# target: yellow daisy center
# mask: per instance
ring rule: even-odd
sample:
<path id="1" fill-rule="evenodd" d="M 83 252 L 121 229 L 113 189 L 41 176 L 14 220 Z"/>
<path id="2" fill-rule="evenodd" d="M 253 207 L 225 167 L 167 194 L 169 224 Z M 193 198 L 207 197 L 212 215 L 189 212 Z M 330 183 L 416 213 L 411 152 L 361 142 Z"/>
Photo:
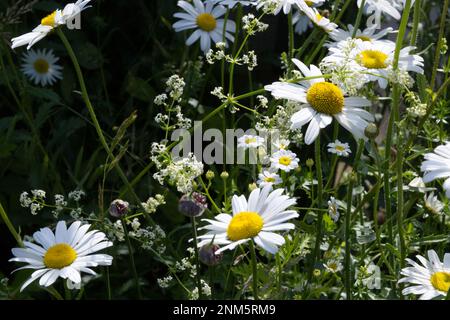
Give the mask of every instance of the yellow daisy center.
<path id="1" fill-rule="evenodd" d="M 260 232 L 263 226 L 264 222 L 260 215 L 255 212 L 250 212 L 244 211 L 235 215 L 230 222 L 227 231 L 227 235 L 230 240 L 235 241 L 254 237 Z"/>
<path id="2" fill-rule="evenodd" d="M 215 29 L 217 24 L 216 20 L 213 15 L 212 15 L 208 13 L 203 13 L 199 15 L 198 14 L 196 21 L 198 27 L 205 31 L 209 32 L 214 30 Z"/>
<path id="3" fill-rule="evenodd" d="M 336 114 L 341 112 L 344 106 L 344 96 L 341 89 L 335 85 L 331 83 L 327 82 L 321 82 L 313 84 L 308 90 L 306 98 L 308 102 L 317 112 L 332 115 Z"/>
<path id="4" fill-rule="evenodd" d="M 45 74 L 48 72 L 49 68 L 50 67 L 48 62 L 46 60 L 42 59 L 38 59 L 34 62 L 33 66 L 36 72 L 41 74 Z"/>
<path id="5" fill-rule="evenodd" d="M 434 288 L 440 291 L 444 292 L 448 292 L 450 288 L 450 273 L 448 272 L 437 272 L 432 275 L 430 280 Z"/>
<path id="6" fill-rule="evenodd" d="M 55 24 L 56 10 L 41 20 L 41 25 L 43 25 L 53 27 L 55 26 Z"/>
<path id="7" fill-rule="evenodd" d="M 320 14 L 318 13 L 317 12 L 316 17 L 317 22 L 318 22 L 324 17 Z"/>
<path id="8" fill-rule="evenodd" d="M 358 60 L 359 64 L 369 69 L 383 69 L 387 67 L 387 65 L 386 61 L 388 57 L 388 55 L 380 51 L 376 50 L 363 50 L 359 55 Z"/>
<path id="9" fill-rule="evenodd" d="M 309 7 L 313 6 L 314 2 L 312 1 L 310 1 L 306 0 L 305 2 Z"/>
<path id="10" fill-rule="evenodd" d="M 275 182 L 275 178 L 271 177 L 265 177 L 264 180 L 265 182 L 274 183 Z"/>
<path id="11" fill-rule="evenodd" d="M 335 148 L 336 150 L 341 152 L 345 151 L 345 147 L 341 146 L 336 146 Z"/>
<path id="12" fill-rule="evenodd" d="M 53 246 L 48 249 L 44 256 L 44 263 L 47 268 L 56 269 L 61 269 L 72 264 L 75 260 L 77 258 L 77 254 L 75 250 L 69 245 L 65 243 L 61 243 Z"/>
<path id="13" fill-rule="evenodd" d="M 373 40 L 369 37 L 367 36 L 357 36 L 356 39 L 359 39 L 363 41 L 370 42 Z"/>
<path id="14" fill-rule="evenodd" d="M 279 159 L 279 164 L 287 166 L 291 164 L 292 160 L 289 156 L 281 156 Z"/>
<path id="15" fill-rule="evenodd" d="M 254 138 L 246 138 L 245 141 L 246 144 L 256 143 L 257 141 L 257 139 L 253 137 Z"/>

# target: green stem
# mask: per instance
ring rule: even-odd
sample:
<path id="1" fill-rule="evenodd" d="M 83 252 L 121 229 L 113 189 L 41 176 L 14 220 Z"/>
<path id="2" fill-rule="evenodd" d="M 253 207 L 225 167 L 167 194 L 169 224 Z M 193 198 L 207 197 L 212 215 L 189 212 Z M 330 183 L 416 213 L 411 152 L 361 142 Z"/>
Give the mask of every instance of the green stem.
<path id="1" fill-rule="evenodd" d="M 65 299 L 61 296 L 61 294 L 52 286 L 48 286 L 50 287 L 45 287 L 45 290 L 51 294 L 56 300 L 61 300 L 61 301 Z"/>
<path id="2" fill-rule="evenodd" d="M 129 252 L 130 263 L 132 268 L 133 276 L 138 295 L 138 297 L 141 301 L 142 297 L 141 290 L 139 280 L 135 263 L 134 258 L 133 248 L 129 237 L 126 223 L 125 218 L 121 217 L 122 226 L 123 228 L 126 241 Z"/>
<path id="3" fill-rule="evenodd" d="M 415 46 L 417 41 L 418 32 L 418 28 L 420 20 L 421 0 L 416 0 L 414 6 L 413 29 L 412 27 L 410 44 L 412 46 Z"/>
<path id="4" fill-rule="evenodd" d="M 345 288 L 347 300 L 352 300 L 352 286 L 351 263 L 350 257 L 351 243 L 351 212 L 354 180 L 352 176 L 349 182 L 347 192 L 347 208 L 345 218 L 345 258 L 344 262 L 345 274 Z"/>
<path id="5" fill-rule="evenodd" d="M 0 216 L 6 225 L 8 229 L 15 239 L 19 246 L 23 247 L 23 243 L 21 238 L 17 231 L 15 229 L 8 216 L 3 207 L 1 203 L 0 204 Z"/>
<path id="6" fill-rule="evenodd" d="M 352 38 L 355 38 L 358 29 L 361 22 L 363 11 L 365 4 L 366 0 L 362 0 L 361 4 L 358 11 L 356 21 L 354 26 L 353 35 L 352 33 Z"/>
<path id="7" fill-rule="evenodd" d="M 289 45 L 288 60 L 288 71 L 287 73 L 289 77 L 291 70 L 292 72 L 292 64 L 293 64 L 292 60 L 294 56 L 294 50 L 295 46 L 294 39 L 294 26 L 292 20 L 292 11 L 294 10 L 291 10 L 288 15 L 288 24 L 289 36 L 288 40 Z"/>
<path id="8" fill-rule="evenodd" d="M 444 3 L 443 7 L 441 11 L 441 16 L 439 32 L 437 45 L 436 47 L 435 56 L 434 60 L 430 85 L 431 90 L 434 90 L 436 80 L 437 72 L 439 65 L 441 53 L 441 48 L 442 48 L 445 29 L 446 19 L 447 14 L 449 5 L 449 0 L 445 0 Z"/>
<path id="9" fill-rule="evenodd" d="M 196 279 L 199 297 L 199 299 L 202 299 L 202 290 L 200 276 L 200 266 L 198 248 L 197 233 L 197 229 L 195 217 L 191 218 L 192 227 L 194 238 L 193 237 L 194 247 L 194 256 L 196 264 Z"/>
<path id="10" fill-rule="evenodd" d="M 251 259 L 253 275 L 253 292 L 254 300 L 259 300 L 258 293 L 258 283 L 257 266 L 257 262 L 255 248 L 253 241 L 252 239 L 250 242 L 250 247 Z"/>

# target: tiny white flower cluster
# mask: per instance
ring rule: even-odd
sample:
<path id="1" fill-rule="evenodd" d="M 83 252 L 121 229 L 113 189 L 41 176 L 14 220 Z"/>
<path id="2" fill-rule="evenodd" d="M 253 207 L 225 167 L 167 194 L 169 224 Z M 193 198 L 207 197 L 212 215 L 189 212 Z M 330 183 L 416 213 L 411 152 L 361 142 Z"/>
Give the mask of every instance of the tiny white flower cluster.
<path id="1" fill-rule="evenodd" d="M 183 94 L 184 89 L 185 85 L 184 79 L 180 77 L 177 75 L 173 75 L 166 81 L 167 91 L 169 92 L 169 96 L 175 101 L 179 101 L 179 100 Z"/>
<path id="2" fill-rule="evenodd" d="M 157 282 L 160 288 L 165 289 L 169 287 L 173 279 L 174 278 L 170 275 L 168 276 L 163 278 L 159 278 L 158 277 Z"/>
<path id="3" fill-rule="evenodd" d="M 146 213 L 151 214 L 155 212 L 160 205 L 166 204 L 166 202 L 164 196 L 160 194 L 156 194 L 155 197 L 149 197 L 147 201 L 142 203 L 141 204 L 144 209 Z"/>
<path id="4" fill-rule="evenodd" d="M 220 42 L 216 44 L 217 50 L 210 49 L 206 54 L 206 59 L 209 64 L 213 64 L 217 61 L 224 60 L 229 63 L 233 63 L 239 65 L 247 65 L 248 70 L 251 71 L 257 66 L 257 57 L 254 51 L 249 51 L 241 57 L 237 57 L 233 58 L 230 54 L 225 54 L 223 43 Z"/>
<path id="5" fill-rule="evenodd" d="M 69 199 L 77 202 L 81 200 L 81 198 L 85 196 L 85 192 L 81 190 L 76 190 L 69 192 L 68 197 Z"/>
<path id="6" fill-rule="evenodd" d="M 112 233 L 117 240 L 117 241 L 122 242 L 125 240 L 125 233 L 121 220 L 117 220 L 113 225 Z"/>
<path id="7" fill-rule="evenodd" d="M 29 196 L 28 192 L 22 192 L 19 198 L 20 203 L 22 207 L 27 208 L 29 208 L 32 215 L 37 215 L 38 212 L 44 208 L 45 202 L 46 192 L 42 190 L 38 190 L 34 189 L 36 190 L 31 190 L 32 197 Z"/>
<path id="8" fill-rule="evenodd" d="M 224 91 L 223 87 L 215 87 L 211 92 L 211 94 L 215 96 L 220 99 L 221 102 L 225 102 L 229 99 L 228 98 L 224 93 Z"/>
<path id="9" fill-rule="evenodd" d="M 282 1 L 280 0 L 258 0 L 258 8 L 259 8 L 266 14 L 276 14 L 276 12 Z"/>
<path id="10" fill-rule="evenodd" d="M 269 25 L 261 22 L 261 21 L 252 14 L 250 13 L 251 14 L 244 15 L 242 19 L 243 26 L 241 27 L 248 33 L 246 34 L 253 35 L 257 33 L 257 32 L 261 32 L 266 31 Z"/>
<path id="11" fill-rule="evenodd" d="M 202 294 L 207 297 L 211 296 L 211 288 L 207 282 L 202 279 L 199 281 L 201 282 L 201 286 Z M 199 298 L 199 294 L 197 286 L 196 288 L 194 288 L 190 294 L 190 300 L 198 300 Z"/>
<path id="12" fill-rule="evenodd" d="M 417 93 L 413 92 L 407 92 L 405 95 L 405 100 L 409 103 L 409 107 L 407 111 L 409 115 L 415 118 L 420 118 L 426 115 L 427 109 L 427 104 L 421 102 L 420 98 Z"/>
<path id="13" fill-rule="evenodd" d="M 55 218 L 58 218 L 59 215 L 63 209 L 67 206 L 67 202 L 65 199 L 64 195 L 59 194 L 55 194 L 54 196 L 55 202 L 55 207 L 56 207 L 52 212 Z"/>
<path id="14" fill-rule="evenodd" d="M 169 184 L 175 184 L 178 191 L 184 194 L 192 192 L 194 180 L 198 177 L 203 173 L 203 163 L 198 161 L 193 153 L 189 153 L 188 157 L 177 160 L 179 161 L 166 160 L 164 164 L 160 163 L 157 167 L 159 171 L 154 174 L 153 177 L 155 179 L 162 185 L 167 178 Z"/>

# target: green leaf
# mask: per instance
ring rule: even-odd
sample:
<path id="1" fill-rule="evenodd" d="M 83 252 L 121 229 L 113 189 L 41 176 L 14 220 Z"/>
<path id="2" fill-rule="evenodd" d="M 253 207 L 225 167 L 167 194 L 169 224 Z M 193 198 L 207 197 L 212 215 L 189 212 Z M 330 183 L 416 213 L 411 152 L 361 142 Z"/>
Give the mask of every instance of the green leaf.
<path id="1" fill-rule="evenodd" d="M 135 110 L 129 117 L 125 119 L 117 130 L 117 132 L 111 143 L 111 153 L 123 138 L 126 132 L 127 128 L 131 126 L 135 121 L 137 118 L 137 111 Z"/>
<path id="2" fill-rule="evenodd" d="M 129 76 L 127 82 L 126 92 L 132 96 L 132 97 L 146 102 L 149 102 L 154 101 L 153 100 L 156 95 L 154 89 L 144 80 L 140 78 L 133 76 Z"/>
<path id="3" fill-rule="evenodd" d="M 78 48 L 77 56 L 80 64 L 83 68 L 90 70 L 94 70 L 99 68 L 103 65 L 104 61 L 103 56 L 99 49 L 93 44 L 88 42 L 84 44 Z"/>

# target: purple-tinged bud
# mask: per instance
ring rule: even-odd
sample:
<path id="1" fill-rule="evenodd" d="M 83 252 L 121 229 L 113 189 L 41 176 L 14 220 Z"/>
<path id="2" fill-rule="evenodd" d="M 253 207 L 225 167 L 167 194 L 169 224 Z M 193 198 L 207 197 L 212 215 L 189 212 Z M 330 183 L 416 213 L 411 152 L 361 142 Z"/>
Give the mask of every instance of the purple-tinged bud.
<path id="1" fill-rule="evenodd" d="M 223 253 L 216 254 L 216 251 L 219 250 L 219 246 L 214 244 L 207 244 L 203 246 L 202 246 L 199 251 L 199 260 L 203 263 L 208 266 L 214 266 L 220 263 L 223 257 Z"/>
<path id="2" fill-rule="evenodd" d="M 117 199 L 113 201 L 112 200 L 109 210 L 110 215 L 117 218 L 120 218 L 127 214 L 129 210 L 129 203 L 125 201 L 118 199 Z"/>
<path id="3" fill-rule="evenodd" d="M 190 217 L 196 217 L 201 216 L 207 207 L 207 200 L 205 196 L 194 191 L 191 195 L 184 195 L 180 198 L 179 203 L 179 211 L 184 215 Z"/>

